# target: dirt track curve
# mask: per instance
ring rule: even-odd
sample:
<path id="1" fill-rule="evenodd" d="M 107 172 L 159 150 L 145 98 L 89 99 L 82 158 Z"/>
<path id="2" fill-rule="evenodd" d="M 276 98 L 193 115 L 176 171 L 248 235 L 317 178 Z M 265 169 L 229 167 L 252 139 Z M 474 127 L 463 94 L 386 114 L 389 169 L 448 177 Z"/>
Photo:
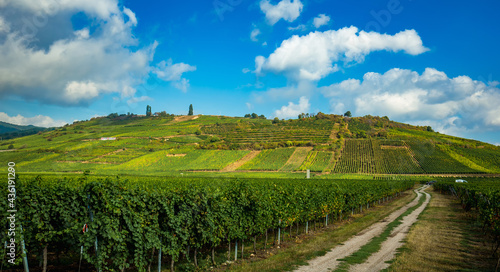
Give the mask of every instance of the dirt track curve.
<path id="1" fill-rule="evenodd" d="M 430 200 L 430 195 L 422 191 L 429 186 L 423 186 L 415 191 L 418 195 L 413 201 L 389 215 L 389 216 L 365 229 L 342 244 L 337 246 L 328 252 L 326 255 L 310 260 L 306 266 L 302 266 L 295 270 L 297 272 L 322 272 L 331 271 L 337 268 L 340 263 L 338 260 L 346 257 L 357 251 L 375 237 L 379 236 L 384 230 L 388 224 L 396 219 L 410 208 L 418 204 L 420 198 L 425 194 L 427 197 L 423 204 L 411 213 L 402 219 L 402 224 L 395 228 L 387 240 L 382 243 L 381 250 L 371 255 L 365 263 L 359 265 L 351 266 L 349 271 L 379 271 L 390 266 L 385 262 L 394 258 L 397 249 L 403 245 L 403 239 L 405 238 L 410 227 L 416 222 L 419 215 L 425 208 Z"/>

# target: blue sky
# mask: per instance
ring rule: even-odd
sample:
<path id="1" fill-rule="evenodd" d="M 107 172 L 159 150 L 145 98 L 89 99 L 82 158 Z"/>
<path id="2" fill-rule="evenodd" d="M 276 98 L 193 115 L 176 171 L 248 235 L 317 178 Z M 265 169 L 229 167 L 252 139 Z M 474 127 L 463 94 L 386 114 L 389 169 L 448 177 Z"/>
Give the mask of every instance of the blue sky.
<path id="1" fill-rule="evenodd" d="M 443 133 L 500 144 L 500 67 L 498 11 L 500 7 L 499 1 L 451 1 L 401 0 L 367 1 L 245 0 L 186 1 L 48 0 L 7 0 L 0 3 L 0 120 L 13 123 L 52 126 L 109 114 L 113 112 L 145 114 L 146 105 L 151 105 L 153 112 L 165 110 L 169 113 L 186 114 L 191 103 L 196 114 L 239 116 L 254 112 L 268 117 L 295 118 L 300 112 L 342 114 L 349 109 L 356 117 L 368 114 L 386 116 L 397 121 L 430 126 Z"/>

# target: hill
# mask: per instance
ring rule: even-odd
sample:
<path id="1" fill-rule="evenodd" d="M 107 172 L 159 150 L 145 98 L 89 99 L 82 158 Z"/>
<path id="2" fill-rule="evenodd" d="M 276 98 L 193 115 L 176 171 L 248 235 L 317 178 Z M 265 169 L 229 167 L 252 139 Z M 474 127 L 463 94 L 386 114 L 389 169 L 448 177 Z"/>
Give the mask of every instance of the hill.
<path id="1" fill-rule="evenodd" d="M 2 160 L 15 162 L 18 172 L 80 172 L 88 171 L 93 174 L 170 175 L 188 174 L 193 175 L 246 175 L 301 176 L 308 169 L 323 176 L 349 174 L 500 174 L 500 148 L 486 143 L 440 134 L 427 127 L 414 126 L 392 121 L 385 117 L 368 116 L 351 118 L 320 113 L 315 116 L 303 116 L 299 119 L 289 120 L 216 116 L 181 116 L 149 117 L 133 115 L 100 117 L 67 125 L 61 128 L 0 143 L 0 151 L 12 144 L 16 150 L 11 152 L 0 152 Z"/>
<path id="2" fill-rule="evenodd" d="M 3 140 L 10 139 L 35 134 L 41 131 L 51 130 L 54 128 L 47 128 L 34 126 L 32 125 L 24 126 L 12 124 L 0 121 L 0 138 L 5 139 Z"/>

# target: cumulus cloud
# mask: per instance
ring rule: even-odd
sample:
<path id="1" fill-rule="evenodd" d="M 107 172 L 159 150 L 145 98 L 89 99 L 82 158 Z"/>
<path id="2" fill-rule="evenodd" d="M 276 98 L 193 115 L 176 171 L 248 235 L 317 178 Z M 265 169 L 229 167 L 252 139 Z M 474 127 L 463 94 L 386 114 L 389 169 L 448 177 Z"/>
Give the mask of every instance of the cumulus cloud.
<path id="1" fill-rule="evenodd" d="M 301 96 L 298 104 L 294 104 L 293 102 L 289 102 L 287 106 L 283 106 L 280 110 L 276 110 L 273 115 L 281 119 L 288 118 L 296 118 L 299 114 L 308 112 L 310 108 L 310 106 L 309 99 L 304 96 Z"/>
<path id="2" fill-rule="evenodd" d="M 329 23 L 330 19 L 330 17 L 324 14 L 321 14 L 319 15 L 313 19 L 313 25 L 316 27 L 314 28 L 318 28 Z"/>
<path id="3" fill-rule="evenodd" d="M 161 61 L 153 72 L 161 79 L 167 81 L 177 81 L 181 80 L 182 74 L 186 72 L 194 71 L 197 69 L 196 66 L 192 66 L 188 64 L 183 63 L 179 63 L 173 64 L 173 63 L 172 59 L 170 59 L 165 62 L 166 61 Z"/>
<path id="4" fill-rule="evenodd" d="M 300 0 L 282 0 L 276 5 L 271 4 L 269 0 L 262 0 L 260 3 L 260 10 L 264 13 L 269 24 L 273 25 L 281 19 L 286 20 L 284 21 L 292 22 L 299 17 L 303 9 L 303 5 Z"/>
<path id="5" fill-rule="evenodd" d="M 4 112 L 0 112 L 0 121 L 1 121 L 17 125 L 21 125 L 25 126 L 28 125 L 32 125 L 40 127 L 59 127 L 64 125 L 68 123 L 67 122 L 60 120 L 54 120 L 50 117 L 41 115 L 39 115 L 32 117 L 25 117 L 19 114 L 16 116 L 10 116 Z"/>
<path id="6" fill-rule="evenodd" d="M 443 72 L 429 67 L 421 74 L 414 71 L 394 68 L 383 74 L 370 72 L 365 74 L 362 80 L 354 79 L 349 79 L 336 84 L 320 88 L 324 96 L 331 98 L 331 106 L 332 110 L 339 108 L 352 110 L 360 116 L 369 114 L 373 115 L 388 116 L 392 119 L 422 125 L 431 125 L 439 131 L 456 135 L 464 135 L 464 131 L 475 131 L 500 130 L 500 89 L 486 84 L 480 81 L 474 80 L 467 76 L 461 76 L 450 78 Z"/>
<path id="7" fill-rule="evenodd" d="M 254 29 L 251 31 L 250 38 L 251 40 L 255 42 L 257 42 L 258 41 L 257 36 L 262 33 L 261 32 L 259 29 Z"/>
<path id="8" fill-rule="evenodd" d="M 9 17 L 9 25 L 0 22 L 0 93 L 0 97 L 15 96 L 30 100 L 36 100 L 45 103 L 69 106 L 78 105 L 87 105 L 105 94 L 117 94 L 122 98 L 128 99 L 133 98 L 136 92 L 135 86 L 141 85 L 153 69 L 150 65 L 158 43 L 142 46 L 132 33 L 138 21 L 133 11 L 125 7 L 120 7 L 118 0 L 44 0 L 36 1 L 20 0 L 12 1 L 3 1 L 4 8 L 10 10 L 5 14 L 19 14 L 23 16 Z M 89 21 L 89 27 L 60 31 L 61 25 L 71 28 L 71 15 L 84 12 Z M 178 66 L 172 65 L 175 79 L 175 68 L 185 68 L 182 63 Z M 47 34 L 51 39 L 46 39 Z M 188 70 L 193 68 L 188 65 Z"/>
<path id="9" fill-rule="evenodd" d="M 185 78 L 182 78 L 182 74 L 186 72 L 194 71 L 197 69 L 196 66 L 192 66 L 188 64 L 182 63 L 173 64 L 172 59 L 167 60 L 169 61 L 163 61 L 159 63 L 157 67 L 153 71 L 159 78 L 165 81 L 172 81 L 172 86 L 186 93 L 190 86 L 189 80 Z"/>
<path id="10" fill-rule="evenodd" d="M 383 34 L 372 32 L 359 31 L 356 27 L 352 26 L 336 30 L 331 30 L 323 32 L 312 32 L 304 36 L 295 35 L 288 39 L 283 41 L 280 46 L 267 58 L 260 56 L 256 57 L 256 73 L 265 70 L 277 73 L 283 73 L 288 77 L 295 80 L 307 80 L 316 81 L 330 74 L 339 70 L 337 62 L 342 62 L 346 65 L 363 62 L 366 55 L 374 51 L 387 51 L 396 52 L 403 51 L 408 54 L 415 56 L 429 50 L 423 45 L 420 37 L 415 30 L 406 30 L 393 35 Z"/>
<path id="11" fill-rule="evenodd" d="M 149 72 L 149 63 L 152 59 L 156 44 L 133 51 L 127 47 L 137 45 L 137 40 L 133 37 L 132 28 L 135 18 L 132 11 L 126 8 L 124 14 L 113 1 L 65 1 L 55 2 L 47 0 L 34 3 L 30 1 L 8 1 L 7 5 L 11 8 L 23 9 L 23 12 L 31 11 L 35 14 L 45 11 L 60 12 L 64 10 L 82 10 L 94 15 L 100 24 L 97 32 L 91 35 L 88 28 L 76 30 L 68 37 L 56 40 L 44 50 L 36 45 L 36 40 L 28 35 L 23 35 L 22 27 L 10 30 L 4 37 L 4 41 L 0 45 L 0 82 L 0 96 L 9 95 L 16 95 L 30 100 L 34 99 L 49 103 L 67 105 L 74 105 L 87 104 L 101 94 L 114 93 L 131 96 L 135 93 L 134 85 L 140 83 Z M 54 27 L 49 25 L 40 27 Z M 59 5 L 51 7 L 54 3 Z M 130 18 L 125 22 L 126 17 Z M 93 7 L 91 2 L 95 2 Z"/>
<path id="12" fill-rule="evenodd" d="M 118 0 L 40 0 L 36 1 L 26 0 L 4 0 L 4 5 L 13 7 L 19 9 L 29 10 L 31 13 L 43 12 L 49 15 L 52 15 L 56 13 L 65 11 L 76 12 L 82 11 L 93 16 L 103 19 L 109 19 L 114 14 L 120 13 L 118 5 Z"/>

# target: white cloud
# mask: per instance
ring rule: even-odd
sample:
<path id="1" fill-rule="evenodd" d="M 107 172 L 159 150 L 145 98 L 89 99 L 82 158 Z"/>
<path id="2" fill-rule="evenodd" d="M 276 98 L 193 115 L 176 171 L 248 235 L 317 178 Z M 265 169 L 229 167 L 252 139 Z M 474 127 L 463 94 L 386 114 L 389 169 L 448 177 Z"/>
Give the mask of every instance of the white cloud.
<path id="1" fill-rule="evenodd" d="M 300 31 L 304 31 L 308 28 L 303 24 L 301 24 L 296 27 L 288 27 L 288 30 L 293 31 L 299 30 Z"/>
<path id="2" fill-rule="evenodd" d="M 159 78 L 165 81 L 172 81 L 172 86 L 186 93 L 190 86 L 188 79 L 182 78 L 183 73 L 197 70 L 196 66 L 192 66 L 188 64 L 183 63 L 179 63 L 173 64 L 172 58 L 167 61 L 163 61 L 159 63 L 157 67 L 153 71 Z"/>
<path id="3" fill-rule="evenodd" d="M 259 29 L 253 29 L 250 35 L 250 39 L 255 42 L 257 42 L 258 41 L 257 36 L 262 33 L 260 31 Z"/>
<path id="4" fill-rule="evenodd" d="M 141 96 L 139 97 L 132 97 L 131 99 L 127 100 L 127 104 L 129 105 L 141 102 L 153 100 L 150 97 L 146 96 Z"/>
<path id="5" fill-rule="evenodd" d="M 128 17 L 129 18 L 129 22 L 134 26 L 138 25 L 137 24 L 137 19 L 135 15 L 135 13 L 133 13 L 130 9 L 126 8 L 124 8 L 123 11 Z"/>
<path id="6" fill-rule="evenodd" d="M 56 13 L 65 11 L 74 12 L 82 11 L 86 13 L 101 19 L 109 19 L 114 14 L 119 14 L 120 12 L 118 5 L 118 0 L 40 0 L 36 1 L 26 0 L 5 0 L 5 5 L 20 9 L 27 10 L 33 13 L 43 12 L 49 15 L 52 15 Z"/>
<path id="7" fill-rule="evenodd" d="M 455 135 L 464 135 L 466 131 L 495 131 L 500 130 L 500 89 L 472 79 L 467 76 L 460 76 L 450 79 L 444 72 L 428 67 L 422 74 L 409 70 L 394 68 L 383 74 L 370 72 L 365 74 L 362 81 L 355 79 L 346 80 L 320 89 L 324 96 L 331 98 L 331 109 L 340 114 L 337 108 L 341 103 L 343 110 L 348 109 L 360 116 L 369 114 L 371 115 L 388 116 L 392 119 L 413 124 L 430 125 L 438 131 Z"/>
<path id="8" fill-rule="evenodd" d="M 327 25 L 329 23 L 330 19 L 330 17 L 324 14 L 321 14 L 316 17 L 315 17 L 313 21 L 313 25 L 317 28 L 322 27 L 320 26 Z"/>
<path id="9" fill-rule="evenodd" d="M 9 32 L 10 28 L 8 24 L 2 16 L 0 16 L 0 33 L 5 32 Z"/>
<path id="10" fill-rule="evenodd" d="M 173 64 L 172 58 L 167 61 L 162 61 L 159 63 L 157 68 L 152 71 L 161 79 L 167 81 L 177 81 L 181 80 L 182 74 L 186 72 L 194 71 L 197 69 L 196 66 L 192 66 L 188 64 L 183 63 L 179 63 Z"/>
<path id="11" fill-rule="evenodd" d="M 261 11 L 265 13 L 266 18 L 269 24 L 273 25 L 281 19 L 286 20 L 284 21 L 292 22 L 299 17 L 303 9 L 303 5 L 300 0 L 282 0 L 276 5 L 271 4 L 269 0 L 262 0 L 260 3 L 260 7 Z"/>
<path id="12" fill-rule="evenodd" d="M 310 108 L 310 104 L 308 99 L 304 96 L 301 96 L 298 104 L 293 104 L 295 103 L 289 101 L 288 106 L 284 106 L 279 110 L 274 111 L 274 116 L 275 116 L 281 119 L 290 118 L 296 118 L 299 114 L 308 112 Z"/>
<path id="13" fill-rule="evenodd" d="M 149 64 L 152 60 L 157 44 L 156 42 L 146 47 L 137 47 L 138 43 L 132 32 L 133 28 L 137 23 L 134 12 L 124 6 L 121 10 L 115 0 L 94 0 L 90 1 L 76 0 L 42 0 L 38 1 L 18 0 L 6 2 L 6 6 L 13 12 L 23 12 L 28 21 L 33 20 L 34 33 L 55 31 L 59 27 L 56 22 L 50 23 L 58 13 L 73 13 L 84 12 L 94 22 L 92 34 L 87 27 L 70 32 L 68 36 L 54 40 L 48 44 L 40 45 L 36 36 L 23 35 L 23 25 L 16 21 L 0 42 L 0 96 L 15 96 L 30 100 L 37 100 L 43 103 L 66 105 L 86 105 L 103 94 L 115 93 L 127 98 L 135 93 L 134 86 L 141 84 L 151 70 Z M 33 18 L 39 18 L 35 15 L 46 16 L 38 22 Z M 69 15 L 66 23 L 71 26 Z"/>
<path id="14" fill-rule="evenodd" d="M 245 104 L 249 110 L 253 109 L 253 105 L 252 104 L 247 102 L 246 104 L 245 102 Z"/>
<path id="15" fill-rule="evenodd" d="M 182 78 L 182 79 L 173 83 L 173 86 L 178 89 L 185 93 L 186 93 L 190 86 L 189 80 Z"/>
<path id="16" fill-rule="evenodd" d="M 374 51 L 380 51 L 382 50 L 396 52 L 401 51 L 415 56 L 429 50 L 421 44 L 423 42 L 415 30 L 406 30 L 393 35 L 382 34 L 373 32 L 358 31 L 356 27 L 352 26 L 336 30 L 331 30 L 323 32 L 312 32 L 304 36 L 295 35 L 288 39 L 283 41 L 280 46 L 267 58 L 260 56 L 256 57 L 256 73 L 265 70 L 277 73 L 283 73 L 288 77 L 295 80 L 310 80 L 315 81 L 325 77 L 330 74 L 339 70 L 337 62 L 342 62 L 346 65 L 363 62 L 366 55 Z"/>
<path id="17" fill-rule="evenodd" d="M 10 116 L 4 112 L 0 112 L 0 121 L 1 121 L 13 124 L 26 126 L 27 125 L 32 125 L 40 127 L 59 127 L 64 125 L 68 123 L 67 122 L 60 120 L 54 120 L 50 117 L 41 115 L 39 115 L 32 117 L 25 117 L 21 115 L 14 116 Z"/>

